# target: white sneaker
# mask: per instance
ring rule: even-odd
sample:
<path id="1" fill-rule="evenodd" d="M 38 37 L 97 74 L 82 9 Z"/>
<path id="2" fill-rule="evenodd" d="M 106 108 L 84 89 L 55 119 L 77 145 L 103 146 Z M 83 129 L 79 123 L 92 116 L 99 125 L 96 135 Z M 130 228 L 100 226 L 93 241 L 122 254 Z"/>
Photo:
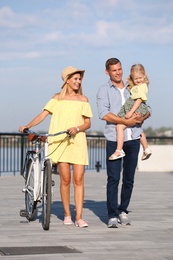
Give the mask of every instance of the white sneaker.
<path id="1" fill-rule="evenodd" d="M 63 224 L 66 225 L 70 225 L 74 224 L 72 220 L 71 221 L 71 216 L 65 216 L 64 219 Z"/>
<path id="2" fill-rule="evenodd" d="M 145 160 L 149 158 L 152 154 L 151 150 L 148 148 L 147 147 L 143 153 L 141 160 Z"/>
<path id="3" fill-rule="evenodd" d="M 118 228 L 118 218 L 114 217 L 115 218 L 110 218 L 108 222 L 108 226 L 107 224 L 108 228 Z"/>
<path id="4" fill-rule="evenodd" d="M 122 225 L 131 225 L 131 220 L 128 218 L 126 213 L 125 212 L 121 212 L 121 214 L 119 214 L 119 220 Z"/>

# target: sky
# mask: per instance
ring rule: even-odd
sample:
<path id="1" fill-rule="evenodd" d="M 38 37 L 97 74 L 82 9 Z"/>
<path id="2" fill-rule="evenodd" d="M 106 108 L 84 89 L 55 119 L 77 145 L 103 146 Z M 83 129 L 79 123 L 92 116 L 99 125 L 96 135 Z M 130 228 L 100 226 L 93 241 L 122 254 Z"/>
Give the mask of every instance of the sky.
<path id="1" fill-rule="evenodd" d="M 70 66 L 86 70 L 82 85 L 84 95 L 88 97 L 93 113 L 91 131 L 103 131 L 105 123 L 98 118 L 96 102 L 96 95 L 100 86 L 107 82 L 109 78 L 105 73 L 105 61 L 112 57 L 120 58 L 123 68 L 123 78 L 125 82 L 134 63 L 140 63 L 144 65 L 150 82 L 149 89 L 148 102 L 152 108 L 152 116 L 144 122 L 143 129 L 150 127 L 154 129 L 162 127 L 173 127 L 172 113 L 173 109 L 173 87 L 172 83 L 173 65 L 173 0 L 167 0 L 96 0 L 4 0 L 0 0 L 0 105 L 1 109 L 0 116 L 0 132 L 17 132 L 19 127 L 28 123 L 38 114 L 55 93 L 59 92 L 63 83 L 61 77 L 61 72 L 65 67 Z M 48 131 L 50 117 L 34 129 Z M 165 98 L 163 93 L 167 93 Z"/>

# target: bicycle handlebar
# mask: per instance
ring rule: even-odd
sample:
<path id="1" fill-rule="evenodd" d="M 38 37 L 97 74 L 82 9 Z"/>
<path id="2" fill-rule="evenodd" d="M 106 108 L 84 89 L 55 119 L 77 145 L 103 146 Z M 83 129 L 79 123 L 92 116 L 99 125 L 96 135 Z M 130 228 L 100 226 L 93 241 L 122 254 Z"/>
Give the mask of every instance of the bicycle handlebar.
<path id="1" fill-rule="evenodd" d="M 24 134 L 29 134 L 29 131 L 31 131 L 27 128 L 26 127 L 23 131 Z"/>
<path id="2" fill-rule="evenodd" d="M 53 134 L 45 133 L 40 133 L 32 131 L 27 128 L 26 127 L 23 131 L 24 134 L 33 134 L 37 136 L 44 137 L 55 136 L 66 133 L 70 136 L 69 132 L 68 131 L 68 130 L 59 131 L 59 132 Z"/>

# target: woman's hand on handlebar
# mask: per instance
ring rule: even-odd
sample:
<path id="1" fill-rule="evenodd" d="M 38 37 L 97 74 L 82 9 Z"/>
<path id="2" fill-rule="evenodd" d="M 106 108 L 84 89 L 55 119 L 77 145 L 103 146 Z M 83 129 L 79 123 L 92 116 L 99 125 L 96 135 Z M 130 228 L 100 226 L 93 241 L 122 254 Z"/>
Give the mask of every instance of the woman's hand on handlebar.
<path id="1" fill-rule="evenodd" d="M 67 131 L 68 132 L 70 136 L 75 135 L 78 133 L 78 128 L 76 127 L 70 127 L 72 128 L 68 128 Z"/>
<path id="2" fill-rule="evenodd" d="M 20 126 L 19 128 L 19 132 L 23 133 L 24 131 L 24 129 L 28 129 L 28 127 L 24 126 Z"/>

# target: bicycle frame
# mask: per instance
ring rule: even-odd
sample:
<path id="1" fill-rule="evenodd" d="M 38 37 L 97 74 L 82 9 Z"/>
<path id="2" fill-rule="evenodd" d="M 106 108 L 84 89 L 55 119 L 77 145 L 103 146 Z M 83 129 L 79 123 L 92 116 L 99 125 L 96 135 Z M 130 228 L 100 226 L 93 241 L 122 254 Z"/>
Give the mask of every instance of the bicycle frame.
<path id="1" fill-rule="evenodd" d="M 45 160 L 47 159 L 48 155 L 48 140 L 47 137 L 44 145 L 44 158 L 41 160 L 40 168 L 41 166 L 40 171 L 41 172 L 40 179 L 40 194 L 42 197 L 43 191 L 43 182 L 44 166 Z M 40 148 L 38 152 L 39 152 L 40 155 L 43 150 L 43 147 L 41 148 Z M 52 162 L 49 158 L 51 164 L 52 166 Z"/>
<path id="2" fill-rule="evenodd" d="M 47 137 L 45 143 L 43 147 L 41 147 L 41 140 L 37 139 L 35 145 L 35 153 L 30 153 L 29 156 L 29 160 L 30 158 L 33 164 L 34 172 L 36 173 L 34 176 L 34 198 L 33 198 L 35 202 L 38 201 L 40 201 L 42 199 L 42 195 L 43 191 L 42 192 L 43 184 L 44 165 L 45 160 L 47 159 L 48 153 L 48 142 Z M 25 191 L 29 192 L 31 188 L 32 187 L 29 187 L 27 182 L 26 181 L 26 186 L 23 190 L 25 193 Z M 42 156 L 40 156 L 43 151 L 44 154 L 44 156 L 41 160 L 40 157 Z M 53 163 L 50 160 L 51 164 Z"/>
<path id="3" fill-rule="evenodd" d="M 39 193 L 38 191 L 39 191 L 40 182 L 39 179 L 39 174 L 35 174 L 34 179 L 34 190 L 29 186 L 28 182 L 29 178 L 27 178 L 25 188 L 24 187 L 23 192 L 27 192 L 31 194 L 30 190 L 31 191 L 32 190 L 34 194 L 34 196 L 33 200 L 36 201 L 38 197 Z M 40 171 L 40 165 L 39 161 L 38 156 L 37 154 L 33 154 L 32 156 L 30 153 L 29 158 L 32 162 L 33 164 L 34 172 L 39 173 Z M 32 172 L 28 173 L 31 174 L 31 173 Z M 29 175 L 28 177 L 30 177 Z"/>
<path id="4" fill-rule="evenodd" d="M 28 134 L 32 134 L 27 138 L 31 141 L 36 143 L 33 151 L 28 151 L 26 155 L 24 167 L 22 171 L 22 174 L 25 180 L 25 188 L 22 190 L 25 194 L 25 203 L 26 209 L 20 211 L 20 215 L 27 218 L 29 221 L 33 220 L 35 215 L 37 206 L 37 202 L 42 202 L 42 207 L 43 211 L 42 218 L 42 225 L 45 230 L 48 230 L 49 228 L 51 209 L 51 189 L 53 185 L 52 182 L 51 170 L 52 168 L 52 162 L 49 157 L 48 152 L 48 144 L 49 146 L 48 137 L 50 136 L 54 136 L 65 133 L 70 137 L 68 131 L 64 131 L 58 132 L 54 134 L 39 134 L 34 132 L 27 129 L 26 132 Z M 44 144 L 43 146 L 41 145 L 42 141 Z M 66 136 L 65 138 L 61 141 L 65 140 Z M 43 154 L 43 156 L 40 155 Z"/>

